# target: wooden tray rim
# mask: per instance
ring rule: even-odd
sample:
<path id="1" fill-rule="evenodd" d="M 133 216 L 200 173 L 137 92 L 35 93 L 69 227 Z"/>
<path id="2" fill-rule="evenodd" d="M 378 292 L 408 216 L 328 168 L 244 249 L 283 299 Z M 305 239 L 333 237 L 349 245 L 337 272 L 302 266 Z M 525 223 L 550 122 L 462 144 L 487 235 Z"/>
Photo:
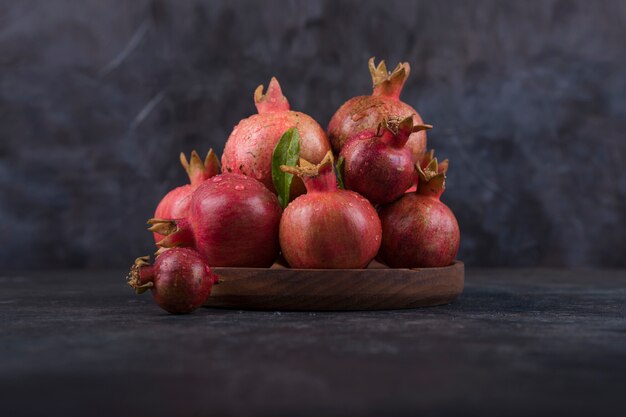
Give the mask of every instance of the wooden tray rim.
<path id="1" fill-rule="evenodd" d="M 247 310 L 300 311 L 359 311 L 404 309 L 449 304 L 461 294 L 464 288 L 464 263 L 457 260 L 451 265 L 444 267 L 414 269 L 379 267 L 364 269 L 294 269 L 282 267 L 274 268 L 213 268 L 217 275 L 224 274 L 220 287 L 215 287 L 214 294 L 205 302 L 205 307 Z"/>

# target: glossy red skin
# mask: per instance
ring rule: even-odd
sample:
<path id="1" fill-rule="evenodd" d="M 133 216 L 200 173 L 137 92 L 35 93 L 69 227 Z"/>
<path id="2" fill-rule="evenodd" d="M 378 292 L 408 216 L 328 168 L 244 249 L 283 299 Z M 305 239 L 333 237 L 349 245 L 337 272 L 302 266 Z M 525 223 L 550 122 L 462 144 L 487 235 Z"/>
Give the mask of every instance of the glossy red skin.
<path id="1" fill-rule="evenodd" d="M 288 110 L 253 115 L 240 121 L 231 134 L 225 146 L 221 162 L 224 172 L 238 173 L 252 177 L 263 183 L 270 191 L 275 192 L 272 180 L 271 169 L 272 154 L 276 145 L 285 131 L 292 127 L 297 127 L 300 137 L 300 157 L 312 163 L 318 164 L 331 148 L 324 129 L 313 119 L 304 113 Z M 301 194 L 304 190 L 303 183 L 297 178 L 293 179 L 292 193 Z"/>
<path id="2" fill-rule="evenodd" d="M 201 306 L 210 295 L 213 283 L 217 280 L 217 277 L 197 252 L 186 248 L 172 248 L 158 256 L 152 269 L 153 274 L 151 292 L 156 303 L 165 310 L 173 314 L 182 314 L 189 313 Z"/>
<path id="3" fill-rule="evenodd" d="M 366 130 L 374 130 L 385 120 L 392 118 L 403 119 L 413 115 L 413 125 L 423 125 L 423 120 L 414 108 L 394 97 L 370 95 L 372 96 L 357 96 L 345 102 L 332 117 L 327 128 L 328 137 L 335 152 L 339 153 L 350 138 Z M 426 151 L 427 136 L 425 131 L 419 131 L 411 134 L 406 144 L 411 150 L 414 164 L 421 159 Z"/>
<path id="4" fill-rule="evenodd" d="M 396 200 L 412 185 L 414 178 L 414 168 L 411 150 L 407 147 L 394 147 L 384 143 L 376 135 L 376 131 L 367 131 L 362 134 L 354 136 L 344 146 L 340 155 L 344 157 L 343 172 L 343 178 L 346 188 L 357 192 L 365 197 L 374 204 L 385 204 Z"/>
<path id="5" fill-rule="evenodd" d="M 197 188 L 193 195 L 189 209 L 188 218 L 192 231 L 194 247 L 210 265 L 222 267 L 268 267 L 273 264 L 279 254 L 278 229 L 282 210 L 276 196 L 255 179 L 239 174 L 226 173 L 208 179 Z"/>
<path id="6" fill-rule="evenodd" d="M 297 198 L 288 205 L 284 212 L 280 225 L 280 242 L 284 257 L 292 268 L 313 269 L 350 269 L 366 267 L 376 254 L 380 245 L 382 231 L 379 218 L 374 208 L 366 199 L 352 191 L 339 190 L 334 192 L 310 192 Z"/>
<path id="7" fill-rule="evenodd" d="M 155 211 L 154 217 L 162 219 L 177 219 L 186 217 L 191 199 L 193 193 L 199 184 L 197 185 L 186 184 L 170 191 L 161 201 L 158 205 Z M 156 244 L 165 237 L 157 233 L 153 233 Z"/>
<path id="8" fill-rule="evenodd" d="M 399 268 L 440 267 L 451 265 L 456 257 L 460 241 L 460 233 L 457 221 L 451 210 L 437 198 L 413 193 L 406 194 L 399 200 L 389 205 L 382 207 L 379 211 L 383 233 L 383 238 L 379 254 L 385 263 L 391 267 Z"/>

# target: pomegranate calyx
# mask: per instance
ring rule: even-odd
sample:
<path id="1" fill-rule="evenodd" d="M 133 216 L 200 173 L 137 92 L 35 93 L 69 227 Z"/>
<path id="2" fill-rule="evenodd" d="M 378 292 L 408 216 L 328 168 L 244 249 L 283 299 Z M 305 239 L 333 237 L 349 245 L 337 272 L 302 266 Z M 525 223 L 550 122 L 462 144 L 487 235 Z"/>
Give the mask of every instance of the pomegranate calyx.
<path id="1" fill-rule="evenodd" d="M 415 132 L 432 129 L 433 126 L 428 124 L 413 124 L 413 115 L 402 119 L 397 117 L 391 117 L 381 121 L 377 129 L 376 136 L 382 137 L 383 142 L 387 143 L 392 146 L 399 148 L 404 147 L 409 138 L 410 135 Z"/>
<path id="2" fill-rule="evenodd" d="M 165 248 L 170 248 L 184 246 L 189 246 L 193 241 L 193 235 L 188 222 L 184 219 L 163 219 L 153 218 L 147 221 L 150 226 L 148 230 L 159 234 L 165 236 L 164 238 L 156 243 L 157 246 Z"/>
<path id="3" fill-rule="evenodd" d="M 207 179 L 219 174 L 221 171 L 220 163 L 213 149 L 210 149 L 203 162 L 195 150 L 192 151 L 188 161 L 185 154 L 181 152 L 180 157 L 180 161 L 188 175 L 192 185 L 196 185 Z"/>
<path id="4" fill-rule="evenodd" d="M 136 294 L 140 294 L 153 287 L 154 283 L 149 280 L 152 276 L 152 272 L 151 270 L 152 266 L 149 262 L 149 256 L 143 256 L 136 259 L 127 277 L 127 283 L 135 290 Z"/>
<path id="5" fill-rule="evenodd" d="M 419 178 L 417 189 L 418 194 L 439 198 L 445 189 L 446 171 L 440 171 L 438 164 L 437 159 L 433 157 L 424 169 L 419 163 L 416 164 L 416 168 L 418 172 Z M 446 166 L 447 171 L 447 160 L 445 160 Z"/>
<path id="6" fill-rule="evenodd" d="M 332 167 L 334 160 L 332 152 L 328 151 L 322 161 L 318 165 L 313 164 L 306 160 L 302 158 L 299 159 L 299 166 L 295 166 L 281 165 L 280 168 L 283 172 L 291 173 L 300 177 L 315 177 L 321 174 L 322 172 L 327 170 L 326 167 Z"/>
<path id="7" fill-rule="evenodd" d="M 429 164 L 434 159 L 434 153 L 435 153 L 434 149 L 432 149 L 426 153 L 421 161 L 420 165 L 421 165 L 422 169 L 426 168 Z M 438 163 L 437 170 L 437 172 L 445 174 L 447 171 L 449 163 L 449 159 L 446 159 Z"/>
<path id="8" fill-rule="evenodd" d="M 153 218 L 148 220 L 147 224 L 152 225 L 148 229 L 149 231 L 157 233 L 163 235 L 168 236 L 178 231 L 178 226 L 174 220 L 163 219 Z"/>
<path id="9" fill-rule="evenodd" d="M 254 93 L 254 99 L 257 110 L 259 114 L 265 113 L 285 111 L 291 110 L 288 100 L 283 94 L 280 86 L 276 78 L 272 77 L 265 95 L 263 92 L 264 87 L 262 84 L 258 86 Z"/>
<path id="10" fill-rule="evenodd" d="M 410 73 L 410 65 L 406 62 L 398 64 L 392 72 L 388 72 L 384 60 L 383 60 L 376 66 L 374 57 L 369 59 L 368 64 L 373 84 L 373 95 L 384 96 L 398 98 L 407 79 Z"/>
<path id="11" fill-rule="evenodd" d="M 316 165 L 302 158 L 299 159 L 299 166 L 293 166 L 281 165 L 280 169 L 285 172 L 298 176 L 302 179 L 308 192 L 329 191 L 337 191 L 337 178 L 334 171 L 334 160 L 332 152 L 329 150 L 321 162 Z"/>

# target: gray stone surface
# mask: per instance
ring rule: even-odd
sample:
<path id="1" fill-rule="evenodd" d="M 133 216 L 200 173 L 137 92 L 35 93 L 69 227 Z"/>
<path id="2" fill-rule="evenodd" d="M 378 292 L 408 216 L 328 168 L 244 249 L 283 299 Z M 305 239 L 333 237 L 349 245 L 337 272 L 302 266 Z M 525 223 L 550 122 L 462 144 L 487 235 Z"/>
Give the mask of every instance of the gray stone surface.
<path id="1" fill-rule="evenodd" d="M 276 74 L 294 108 L 308 112 L 325 126 L 335 109 L 348 98 L 371 90 L 366 61 L 371 56 L 385 58 L 391 66 L 400 60 L 410 61 L 413 70 L 402 97 L 435 126 L 429 143 L 452 162 L 445 200 L 458 215 L 462 231 L 461 258 L 471 265 L 553 265 L 626 266 L 626 179 L 624 167 L 626 150 L 626 3 L 622 1 L 421 1 L 417 2 L 241 1 L 52 0 L 48 1 L 0 1 L 0 264 L 13 268 L 126 266 L 135 256 L 152 251 L 150 236 L 143 227 L 162 194 L 185 181 L 176 157 L 180 151 L 220 149 L 235 123 L 254 112 L 252 91 Z"/>
<path id="2" fill-rule="evenodd" d="M 0 415 L 13 417 L 42 415 L 83 416 L 358 416 L 624 416 L 626 380 L 626 270 L 601 271 L 527 270 L 480 270 L 468 268 L 465 293 L 450 306 L 401 311 L 324 313 L 304 312 L 263 312 L 202 309 L 188 316 L 170 316 L 154 304 L 149 293 L 137 296 L 123 283 L 124 271 L 1 274 L 0 284 Z"/>

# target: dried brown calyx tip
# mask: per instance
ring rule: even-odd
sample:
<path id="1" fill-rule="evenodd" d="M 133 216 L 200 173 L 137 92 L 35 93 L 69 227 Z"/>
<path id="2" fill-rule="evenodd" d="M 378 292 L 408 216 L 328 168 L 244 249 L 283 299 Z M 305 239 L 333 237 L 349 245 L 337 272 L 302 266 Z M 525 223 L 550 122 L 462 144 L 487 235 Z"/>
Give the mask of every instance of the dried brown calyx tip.
<path id="1" fill-rule="evenodd" d="M 179 230 L 175 220 L 152 218 L 147 221 L 150 226 L 148 230 L 155 233 L 166 236 L 173 234 Z"/>
<path id="2" fill-rule="evenodd" d="M 156 246 L 168 248 L 183 246 L 190 246 L 194 240 L 190 224 L 188 223 L 186 219 L 166 219 L 152 218 L 147 221 L 150 226 L 147 230 L 165 236 L 163 239 L 158 242 Z"/>
<path id="3" fill-rule="evenodd" d="M 221 173 L 221 166 L 218 158 L 213 149 L 210 149 L 203 162 L 195 150 L 192 151 L 188 161 L 185 154 L 181 152 L 180 157 L 180 162 L 188 174 L 191 184 L 198 184 L 205 180 Z"/>
<path id="4" fill-rule="evenodd" d="M 445 189 L 445 183 L 448 164 L 448 160 L 444 161 L 445 166 L 441 169 L 435 157 L 433 157 L 434 153 L 429 153 L 431 159 L 423 169 L 419 163 L 415 165 L 419 176 L 417 191 L 419 194 L 431 196 L 439 198 Z"/>
<path id="5" fill-rule="evenodd" d="M 433 126 L 429 124 L 421 124 L 413 125 L 413 115 L 405 118 L 394 117 L 390 117 L 384 120 L 379 124 L 377 134 L 379 136 L 384 128 L 388 130 L 395 135 L 397 135 L 402 132 L 411 133 L 420 131 L 429 130 L 433 128 Z"/>
<path id="6" fill-rule="evenodd" d="M 410 73 L 410 65 L 407 63 L 399 63 L 392 72 L 388 72 L 384 60 L 379 63 L 377 67 L 375 64 L 375 58 L 373 57 L 369 59 L 368 64 L 372 79 L 373 85 L 373 94 L 391 97 L 399 98 L 402 89 Z"/>
<path id="7" fill-rule="evenodd" d="M 435 159 L 434 155 L 435 153 L 434 149 L 432 149 L 426 153 L 420 163 L 422 169 L 425 169 L 431 162 L 431 161 Z M 449 163 L 449 159 L 445 159 L 437 164 L 437 169 L 438 173 L 446 173 L 448 168 Z"/>
<path id="8" fill-rule="evenodd" d="M 167 251 L 171 249 L 172 248 L 160 247 L 156 250 L 154 254 L 155 258 L 157 258 L 161 255 Z"/>
<path id="9" fill-rule="evenodd" d="M 264 113 L 284 111 L 288 111 L 290 107 L 288 100 L 283 94 L 280 86 L 276 78 L 272 77 L 266 93 L 263 95 L 263 90 L 264 86 L 262 84 L 257 87 L 254 94 L 254 100 L 259 114 Z"/>
<path id="10" fill-rule="evenodd" d="M 333 191 L 337 191 L 337 176 L 335 175 L 334 162 L 332 151 L 328 151 L 325 156 L 319 164 L 313 164 L 301 158 L 299 161 L 299 166 L 293 166 L 281 165 L 280 169 L 285 172 L 295 175 L 301 178 L 304 183 L 308 193 L 315 192 L 325 191 L 329 192 Z"/>
<path id="11" fill-rule="evenodd" d="M 315 177 L 326 171 L 325 167 L 329 167 L 332 169 L 334 163 L 334 159 L 332 151 L 328 151 L 322 161 L 318 164 L 313 164 L 306 160 L 302 158 L 299 159 L 299 166 L 295 166 L 281 165 L 280 167 L 281 171 L 295 175 L 299 177 Z"/>
<path id="12" fill-rule="evenodd" d="M 127 283 L 134 289 L 137 294 L 141 294 L 153 286 L 153 282 L 148 280 L 151 275 L 152 266 L 149 262 L 150 258 L 149 256 L 143 256 L 136 259 L 127 277 Z"/>

